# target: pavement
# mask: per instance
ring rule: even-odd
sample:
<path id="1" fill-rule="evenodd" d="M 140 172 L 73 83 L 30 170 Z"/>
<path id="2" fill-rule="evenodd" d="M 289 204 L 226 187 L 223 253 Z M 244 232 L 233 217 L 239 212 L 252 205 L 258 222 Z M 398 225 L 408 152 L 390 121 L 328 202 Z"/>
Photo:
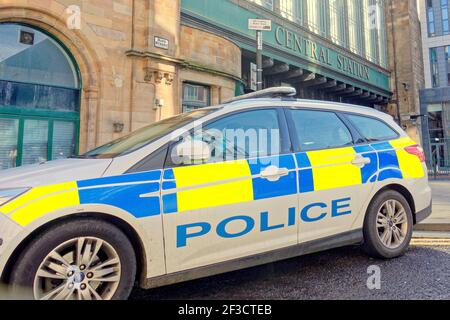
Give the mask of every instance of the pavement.
<path id="1" fill-rule="evenodd" d="M 432 212 L 431 216 L 418 225 L 416 226 L 415 230 L 424 231 L 450 232 L 450 179 L 446 180 L 430 180 L 430 185 L 432 189 L 433 195 L 433 205 Z"/>
<path id="2" fill-rule="evenodd" d="M 238 300 L 256 299 L 261 300 L 276 299 L 299 300 L 326 300 L 330 299 L 345 300 L 349 299 L 356 300 L 412 300 L 450 299 L 450 239 L 414 239 L 410 248 L 404 256 L 391 260 L 378 260 L 370 258 L 357 246 L 346 247 L 304 256 L 266 265 L 197 280 L 149 290 L 134 289 L 131 300 L 207 300 L 211 299 Z M 367 284 L 376 284 L 379 279 L 379 288 L 373 287 L 369 288 Z M 379 278 L 370 278 L 375 274 L 372 270 L 378 270 Z"/>

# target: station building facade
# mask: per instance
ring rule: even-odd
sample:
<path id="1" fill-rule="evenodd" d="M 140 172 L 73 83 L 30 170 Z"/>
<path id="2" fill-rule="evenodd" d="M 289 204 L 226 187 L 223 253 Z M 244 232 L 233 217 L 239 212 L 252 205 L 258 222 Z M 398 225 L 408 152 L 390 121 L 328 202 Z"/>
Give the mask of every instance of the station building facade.
<path id="1" fill-rule="evenodd" d="M 19 0 L 0 0 L 0 169 L 8 168 L 77 155 L 156 121 L 187 111 L 213 104 L 219 104 L 226 99 L 254 90 L 254 70 L 256 43 L 254 31 L 248 30 L 248 18 L 270 19 L 273 24 L 272 30 L 264 33 L 263 70 L 265 86 L 287 85 L 296 87 L 300 98 L 347 102 L 381 109 L 386 106 L 391 95 L 387 53 L 387 40 L 384 16 L 384 1 L 368 0 L 164 0 Z"/>

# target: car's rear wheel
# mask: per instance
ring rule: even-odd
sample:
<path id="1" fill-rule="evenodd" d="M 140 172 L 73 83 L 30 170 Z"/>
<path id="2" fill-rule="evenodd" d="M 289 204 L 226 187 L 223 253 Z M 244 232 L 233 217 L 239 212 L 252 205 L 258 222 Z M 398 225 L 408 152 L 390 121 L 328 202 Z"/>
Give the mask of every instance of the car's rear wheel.
<path id="1" fill-rule="evenodd" d="M 364 247 L 367 253 L 372 256 L 377 258 L 388 259 L 397 257 L 403 255 L 407 249 L 411 240 L 413 229 L 413 219 L 411 207 L 403 195 L 393 190 L 388 190 L 376 196 L 369 206 L 365 219 L 363 231 L 364 233 Z"/>
<path id="2" fill-rule="evenodd" d="M 98 300 L 127 299 L 134 284 L 136 272 L 136 259 L 132 244 L 123 232 L 115 226 L 100 220 L 82 218 L 57 225 L 38 236 L 22 253 L 13 269 L 11 276 L 11 283 L 15 292 L 28 292 L 34 300 Z"/>

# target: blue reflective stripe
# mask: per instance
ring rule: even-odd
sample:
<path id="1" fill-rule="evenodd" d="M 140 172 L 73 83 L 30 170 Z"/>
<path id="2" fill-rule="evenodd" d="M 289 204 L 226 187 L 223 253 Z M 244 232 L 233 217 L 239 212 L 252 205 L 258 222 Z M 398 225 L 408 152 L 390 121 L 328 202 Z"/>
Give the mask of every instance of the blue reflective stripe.
<path id="1" fill-rule="evenodd" d="M 176 189 L 176 182 L 174 181 L 170 181 L 168 182 L 164 181 L 163 184 L 163 190 L 167 190 Z"/>
<path id="2" fill-rule="evenodd" d="M 363 153 L 374 152 L 374 150 L 371 146 L 367 145 L 363 145 L 361 146 L 355 146 L 354 149 L 357 153 Z"/>
<path id="3" fill-rule="evenodd" d="M 403 177 L 402 172 L 398 169 L 393 168 L 389 168 L 387 169 L 382 169 L 379 174 L 378 181 L 383 181 L 387 179 L 402 179 Z"/>
<path id="4" fill-rule="evenodd" d="M 307 154 L 308 153 L 297 153 L 296 156 L 297 162 L 299 169 L 306 168 L 311 168 L 311 163 Z"/>
<path id="5" fill-rule="evenodd" d="M 396 152 L 392 146 L 389 142 L 384 142 L 380 143 L 372 144 L 371 146 L 378 151 L 379 166 L 379 170 L 378 181 L 383 181 L 387 179 L 402 179 L 403 175 L 400 169 L 398 160 Z"/>
<path id="6" fill-rule="evenodd" d="M 107 187 L 103 187 L 88 189 L 83 189 L 79 190 L 80 204 L 102 204 L 114 206 L 124 210 L 128 212 L 137 218 L 142 218 L 161 214 L 159 196 L 141 198 L 140 195 L 159 191 L 160 187 L 160 183 L 149 183 L 147 184 L 142 184 Z"/>
<path id="7" fill-rule="evenodd" d="M 296 172 L 290 172 L 287 176 L 281 177 L 278 181 L 272 182 L 266 179 L 258 178 L 253 179 L 253 186 L 254 200 L 258 200 L 271 198 L 296 194 L 297 192 Z"/>
<path id="8" fill-rule="evenodd" d="M 267 157 L 248 160 L 250 170 L 252 175 L 258 175 L 270 166 L 275 166 L 279 168 L 284 168 L 292 171 L 286 176 L 281 177 L 278 181 L 273 182 L 262 178 L 256 178 L 252 179 L 253 187 L 254 200 L 266 199 L 283 196 L 292 195 L 297 193 L 297 187 L 295 167 L 295 162 L 292 155 L 281 155 L 283 156 Z"/>
<path id="9" fill-rule="evenodd" d="M 378 151 L 388 150 L 392 150 L 393 149 L 389 142 L 379 142 L 381 143 L 377 143 L 371 144 L 371 147 Z"/>
<path id="10" fill-rule="evenodd" d="M 127 183 L 141 182 L 148 181 L 160 181 L 161 177 L 161 171 L 152 171 L 148 172 L 133 174 L 127 174 L 116 176 L 99 178 L 87 180 L 78 181 L 77 183 L 79 188 L 90 187 L 105 185 Z"/>
<path id="11" fill-rule="evenodd" d="M 378 169 L 378 158 L 376 153 L 373 148 L 372 149 L 369 145 L 366 145 L 362 146 L 355 146 L 354 148 L 355 152 L 356 152 L 362 155 L 363 157 L 368 158 L 371 160 L 370 164 L 366 164 L 361 170 L 362 183 L 364 184 L 366 183 L 377 173 Z M 373 182 L 372 180 L 369 182 Z"/>
<path id="12" fill-rule="evenodd" d="M 300 193 L 304 193 L 313 192 L 314 190 L 314 186 L 313 171 L 311 167 L 311 163 L 308 157 L 307 153 L 299 153 L 297 154 L 296 155 L 297 162 L 299 169 L 299 177 L 298 175 L 299 181 Z"/>
<path id="13" fill-rule="evenodd" d="M 275 166 L 279 168 L 286 168 L 290 170 L 295 170 L 295 163 L 292 155 L 282 155 L 280 156 L 264 157 L 247 160 L 249 164 L 250 170 L 252 175 L 258 175 L 263 171 L 270 166 Z"/>
<path id="14" fill-rule="evenodd" d="M 164 176 L 164 180 L 174 180 L 175 178 L 174 173 L 172 169 L 167 169 L 166 171 L 165 169 Z"/>
<path id="15" fill-rule="evenodd" d="M 177 194 L 167 194 L 169 195 L 164 195 L 162 196 L 163 202 L 163 212 L 166 214 L 174 213 L 178 212 L 177 199 Z"/>

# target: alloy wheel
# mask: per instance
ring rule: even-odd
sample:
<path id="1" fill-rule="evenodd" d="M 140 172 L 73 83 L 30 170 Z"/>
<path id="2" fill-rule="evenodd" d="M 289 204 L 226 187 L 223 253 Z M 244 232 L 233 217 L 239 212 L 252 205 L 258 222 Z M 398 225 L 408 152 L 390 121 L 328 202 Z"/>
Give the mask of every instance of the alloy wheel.
<path id="1" fill-rule="evenodd" d="M 404 242 L 407 236 L 408 230 L 408 224 L 407 213 L 404 207 L 399 201 L 391 199 L 383 203 L 378 211 L 377 216 L 376 225 L 379 239 L 380 239 L 384 246 L 390 249 L 395 249 L 401 246 Z"/>
<path id="2" fill-rule="evenodd" d="M 105 241 L 98 238 L 90 237 L 79 237 L 65 242 L 54 249 L 47 255 L 39 267 L 34 279 L 33 291 L 35 299 L 42 300 L 108 300 L 112 298 L 117 290 L 120 282 L 121 272 L 121 265 L 119 256 L 113 247 Z"/>

